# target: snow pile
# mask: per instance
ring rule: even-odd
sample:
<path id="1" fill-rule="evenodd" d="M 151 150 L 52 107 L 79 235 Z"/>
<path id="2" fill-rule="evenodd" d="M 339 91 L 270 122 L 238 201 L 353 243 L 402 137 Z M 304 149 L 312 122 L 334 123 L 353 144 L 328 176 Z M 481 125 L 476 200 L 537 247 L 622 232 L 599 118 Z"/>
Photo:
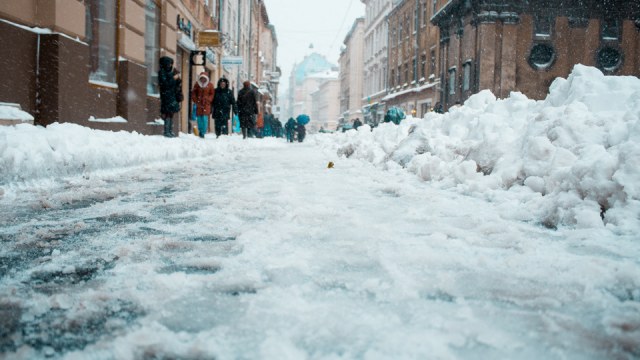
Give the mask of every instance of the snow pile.
<path id="1" fill-rule="evenodd" d="M 33 116 L 26 112 L 14 106 L 0 105 L 0 120 L 4 120 L 27 121 L 32 121 L 34 120 Z"/>
<path id="2" fill-rule="evenodd" d="M 159 136 L 147 136 L 136 133 L 95 130 L 70 123 L 55 123 L 46 128 L 24 124 L 13 126 L 0 126 L 0 185 L 14 182 L 81 174 L 99 170 L 122 168 L 161 161 L 167 161 L 214 156 L 224 157 L 238 151 L 245 151 L 254 147 L 274 146 L 281 143 L 274 141 L 248 141 L 243 143 L 241 138 L 234 136 L 218 140 L 208 139 L 203 140 L 193 136 L 184 134 L 178 138 L 169 139 Z"/>
<path id="3" fill-rule="evenodd" d="M 455 108 L 446 114 L 429 113 L 422 119 L 408 119 L 399 125 L 383 124 L 371 132 L 367 127 L 334 136 L 316 137 L 316 141 L 347 157 L 363 159 L 390 169 L 403 167 L 441 188 L 455 188 L 464 193 L 496 201 L 520 202 L 522 206 L 511 216 L 527 221 L 536 221 L 552 228 L 560 224 L 584 228 L 608 227 L 615 231 L 627 233 L 637 230 L 640 225 L 640 81 L 637 77 L 605 76 L 595 68 L 576 65 L 568 79 L 555 79 L 548 96 L 544 101 L 534 101 L 519 93 L 512 93 L 509 98 L 499 100 L 488 90 L 472 96 L 462 107 Z"/>

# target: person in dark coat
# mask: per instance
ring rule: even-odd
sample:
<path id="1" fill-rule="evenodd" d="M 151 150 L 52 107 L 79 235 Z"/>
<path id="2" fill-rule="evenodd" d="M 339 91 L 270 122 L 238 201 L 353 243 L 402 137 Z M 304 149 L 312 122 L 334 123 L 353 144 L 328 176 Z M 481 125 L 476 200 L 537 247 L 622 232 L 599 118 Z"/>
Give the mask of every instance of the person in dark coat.
<path id="1" fill-rule="evenodd" d="M 228 122 L 230 118 L 231 110 L 233 114 L 237 114 L 238 110 L 233 92 L 229 87 L 229 81 L 224 77 L 219 79 L 215 92 L 215 95 L 213 101 L 213 118 L 214 120 L 216 137 L 223 135 L 228 135 Z"/>
<path id="2" fill-rule="evenodd" d="M 180 103 L 182 100 L 182 87 L 180 75 L 177 69 L 174 68 L 174 61 L 170 57 L 164 56 L 159 59 L 160 68 L 158 72 L 158 78 L 160 94 L 161 108 L 161 117 L 164 121 L 164 137 L 175 137 L 172 130 L 173 126 L 173 115 L 180 111 Z"/>
<path id="3" fill-rule="evenodd" d="M 359 118 L 356 118 L 353 123 L 353 129 L 357 130 L 358 128 L 359 127 L 363 125 Z"/>
<path id="4" fill-rule="evenodd" d="M 195 114 L 197 123 L 199 137 L 204 138 L 208 128 L 208 120 L 211 113 L 211 104 L 213 100 L 215 90 L 212 85 L 206 72 L 202 72 L 199 77 L 191 92 L 191 98 L 196 110 Z"/>
<path id="5" fill-rule="evenodd" d="M 434 112 L 441 114 L 444 113 L 443 107 L 441 103 L 439 102 L 437 102 L 434 108 Z"/>
<path id="6" fill-rule="evenodd" d="M 271 125 L 274 137 L 278 137 L 279 138 L 283 136 L 282 132 L 282 123 L 278 120 L 280 119 L 276 118 L 272 115 L 271 116 Z"/>
<path id="7" fill-rule="evenodd" d="M 287 141 L 289 142 L 293 142 L 294 140 L 294 132 L 296 131 L 297 123 L 294 118 L 290 118 L 285 125 L 285 129 Z"/>
<path id="8" fill-rule="evenodd" d="M 304 139 L 306 135 L 306 129 L 304 125 L 300 124 L 298 124 L 296 129 L 297 133 L 297 137 L 299 142 L 303 142 Z"/>
<path id="9" fill-rule="evenodd" d="M 243 88 L 239 91 L 237 101 L 238 113 L 240 120 L 240 124 L 244 140 L 249 134 L 249 130 L 255 128 L 255 118 L 258 113 L 258 96 L 256 91 L 252 89 L 249 81 L 245 81 L 243 84 Z"/>

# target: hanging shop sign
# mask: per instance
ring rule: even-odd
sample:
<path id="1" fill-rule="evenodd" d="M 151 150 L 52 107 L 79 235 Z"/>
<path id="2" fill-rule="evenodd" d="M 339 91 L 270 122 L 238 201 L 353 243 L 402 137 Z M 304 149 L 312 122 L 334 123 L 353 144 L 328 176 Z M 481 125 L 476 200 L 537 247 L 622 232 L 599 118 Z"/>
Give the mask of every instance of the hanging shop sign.
<path id="1" fill-rule="evenodd" d="M 197 41 L 199 47 L 221 47 L 221 40 L 220 33 L 215 30 L 207 30 L 198 32 Z"/>

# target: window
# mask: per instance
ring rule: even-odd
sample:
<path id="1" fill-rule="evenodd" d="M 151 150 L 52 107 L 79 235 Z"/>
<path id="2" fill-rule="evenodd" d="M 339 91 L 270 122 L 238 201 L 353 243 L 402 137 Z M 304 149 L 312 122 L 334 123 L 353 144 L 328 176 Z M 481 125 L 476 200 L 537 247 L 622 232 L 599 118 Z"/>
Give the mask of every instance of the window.
<path id="1" fill-rule="evenodd" d="M 432 7 L 432 14 L 435 14 L 437 11 L 437 0 L 433 0 Z"/>
<path id="2" fill-rule="evenodd" d="M 427 6 L 426 0 L 421 4 L 422 8 L 422 27 L 425 27 L 427 24 L 428 19 Z"/>
<path id="3" fill-rule="evenodd" d="M 467 91 L 470 89 L 471 75 L 471 61 L 468 61 L 464 63 L 463 68 L 463 91 Z"/>
<path id="4" fill-rule="evenodd" d="M 403 28 L 401 22 L 399 25 L 398 34 L 398 38 L 397 40 L 398 42 L 399 45 L 402 40 L 402 36 Z"/>
<path id="5" fill-rule="evenodd" d="M 395 84 L 395 70 L 392 70 L 391 73 L 391 86 L 392 88 Z"/>
<path id="6" fill-rule="evenodd" d="M 602 40 L 619 40 L 619 24 L 618 19 L 604 19 L 602 22 L 601 30 Z"/>
<path id="7" fill-rule="evenodd" d="M 90 80 L 112 83 L 116 83 L 116 0 L 88 0 L 86 8 L 86 29 L 87 41 L 90 46 Z"/>
<path id="8" fill-rule="evenodd" d="M 418 30 L 419 26 L 419 8 L 416 8 L 415 12 L 414 13 L 414 32 L 415 34 Z"/>
<path id="9" fill-rule="evenodd" d="M 396 85 L 401 85 L 401 68 L 402 68 L 400 64 L 398 67 L 396 77 L 397 75 L 397 80 Z"/>
<path id="10" fill-rule="evenodd" d="M 553 64 L 555 60 L 556 56 L 554 48 L 550 45 L 545 43 L 540 43 L 534 45 L 530 51 L 529 62 L 532 67 L 537 70 L 542 70 L 550 68 Z"/>
<path id="11" fill-rule="evenodd" d="M 552 28 L 553 20 L 551 16 L 545 15 L 537 15 L 535 19 L 534 29 L 536 38 L 547 38 L 551 36 L 552 32 Z"/>
<path id="12" fill-rule="evenodd" d="M 412 61 L 412 75 L 411 79 L 414 81 L 416 80 L 417 66 L 417 62 L 415 58 Z"/>
<path id="13" fill-rule="evenodd" d="M 147 94 L 159 94 L 158 86 L 157 71 L 159 70 L 160 40 L 160 8 L 156 2 L 158 0 L 146 0 L 146 6 L 145 10 L 146 14 L 145 43 L 145 63 L 147 67 Z"/>
<path id="14" fill-rule="evenodd" d="M 597 63 L 599 68 L 608 72 L 614 72 L 619 68 L 622 63 L 622 56 L 621 52 L 617 49 L 610 47 L 606 47 L 599 50 L 596 57 Z"/>
<path id="15" fill-rule="evenodd" d="M 457 83 L 456 72 L 456 68 L 454 67 L 450 69 L 449 70 L 449 94 L 453 96 L 456 92 Z"/>
<path id="16" fill-rule="evenodd" d="M 426 54 L 422 54 L 424 55 L 421 55 L 421 75 L 420 73 L 421 78 L 426 78 L 426 74 L 427 70 L 426 65 Z"/>
<path id="17" fill-rule="evenodd" d="M 430 72 L 431 74 L 435 74 L 436 72 L 436 52 L 434 48 L 432 48 L 430 52 L 430 63 L 431 61 L 430 68 Z"/>
<path id="18" fill-rule="evenodd" d="M 406 85 L 409 81 L 409 75 L 408 64 L 405 63 L 404 66 L 404 82 Z"/>

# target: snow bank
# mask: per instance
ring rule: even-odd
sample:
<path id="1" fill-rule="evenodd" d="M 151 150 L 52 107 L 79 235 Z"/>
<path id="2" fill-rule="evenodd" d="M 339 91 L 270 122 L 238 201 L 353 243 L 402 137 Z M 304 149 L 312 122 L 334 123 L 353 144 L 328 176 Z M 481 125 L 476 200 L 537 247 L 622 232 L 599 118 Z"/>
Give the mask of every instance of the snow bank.
<path id="1" fill-rule="evenodd" d="M 367 127 L 341 134 L 316 137 L 316 141 L 348 157 L 362 159 L 387 168 L 402 167 L 441 188 L 454 188 L 466 194 L 482 197 L 494 201 L 518 201 L 522 206 L 511 216 L 527 221 L 536 221 L 550 227 L 568 225 L 580 228 L 596 228 L 606 226 L 623 233 L 637 231 L 640 226 L 640 80 L 635 77 L 605 76 L 595 68 L 577 65 L 567 79 L 557 78 L 551 86 L 549 95 L 542 101 L 534 101 L 519 93 L 512 93 L 508 99 L 498 99 L 489 91 L 483 91 L 469 98 L 462 107 L 455 108 L 446 114 L 429 113 L 422 119 L 408 119 L 399 125 L 384 124 L 371 131 Z"/>
<path id="2" fill-rule="evenodd" d="M 244 141 L 236 136 L 216 140 L 208 138 L 204 140 L 190 135 L 183 135 L 178 138 L 169 139 L 159 136 L 148 136 L 123 131 L 117 132 L 96 130 L 69 123 L 55 123 L 45 128 L 26 124 L 19 124 L 15 126 L 0 126 L 0 185 L 31 180 L 81 174 L 99 170 L 112 169 L 140 165 L 160 161 L 168 161 L 216 155 L 223 157 L 234 152 L 254 147 L 275 146 L 279 142 L 269 141 Z"/>

